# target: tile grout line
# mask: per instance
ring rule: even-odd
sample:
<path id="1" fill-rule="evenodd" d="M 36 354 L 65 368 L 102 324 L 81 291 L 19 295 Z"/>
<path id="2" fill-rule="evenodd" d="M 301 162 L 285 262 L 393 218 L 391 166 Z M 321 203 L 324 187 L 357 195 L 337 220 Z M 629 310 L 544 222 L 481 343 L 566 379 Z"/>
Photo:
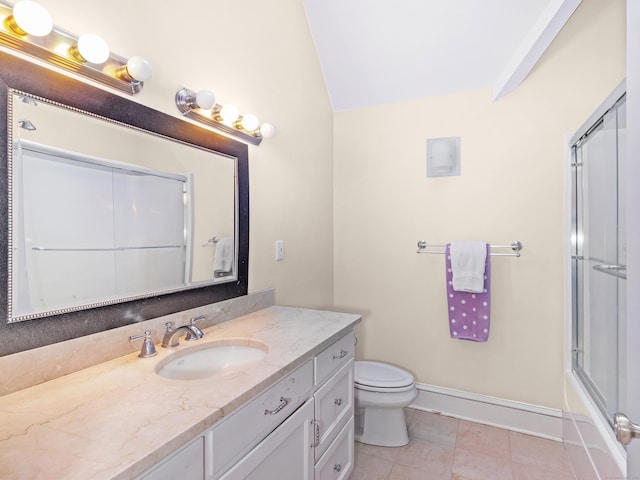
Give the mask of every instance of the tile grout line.
<path id="1" fill-rule="evenodd" d="M 511 473 L 511 476 L 512 480 L 515 476 L 514 473 L 513 452 L 511 442 L 512 444 L 512 437 L 511 432 L 508 431 L 507 434 L 508 443 L 509 451 L 509 460 L 510 460 L 509 464 Z"/>
<path id="2" fill-rule="evenodd" d="M 454 445 L 453 453 L 451 461 L 450 470 L 450 479 L 453 479 L 454 471 L 454 467 L 457 449 L 458 447 L 458 438 L 460 427 L 460 422 L 458 419 L 456 426 L 455 438 Z"/>

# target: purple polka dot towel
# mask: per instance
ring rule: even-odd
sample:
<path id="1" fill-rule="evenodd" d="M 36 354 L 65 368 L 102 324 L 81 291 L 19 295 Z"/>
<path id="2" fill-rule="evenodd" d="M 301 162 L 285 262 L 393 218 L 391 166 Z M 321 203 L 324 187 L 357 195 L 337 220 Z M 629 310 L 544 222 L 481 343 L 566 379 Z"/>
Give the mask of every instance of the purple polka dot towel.
<path id="1" fill-rule="evenodd" d="M 446 285 L 450 334 L 451 338 L 484 342 L 488 339 L 490 323 L 490 261 L 489 244 L 486 244 L 487 251 L 484 278 L 484 288 L 482 293 L 475 293 L 453 290 L 453 277 L 451 265 L 450 244 L 447 244 L 445 251 L 446 279 Z"/>

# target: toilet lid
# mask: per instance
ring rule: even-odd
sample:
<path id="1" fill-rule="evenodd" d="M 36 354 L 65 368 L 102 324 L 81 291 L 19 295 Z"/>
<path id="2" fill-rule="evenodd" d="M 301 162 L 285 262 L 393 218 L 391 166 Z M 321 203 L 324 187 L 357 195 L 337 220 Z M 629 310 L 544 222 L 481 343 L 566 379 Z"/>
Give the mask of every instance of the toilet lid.
<path id="1" fill-rule="evenodd" d="M 368 361 L 356 361 L 354 368 L 354 378 L 356 383 L 366 386 L 388 388 L 396 388 L 409 386 L 414 383 L 414 379 L 412 375 L 402 369 L 384 363 Z"/>

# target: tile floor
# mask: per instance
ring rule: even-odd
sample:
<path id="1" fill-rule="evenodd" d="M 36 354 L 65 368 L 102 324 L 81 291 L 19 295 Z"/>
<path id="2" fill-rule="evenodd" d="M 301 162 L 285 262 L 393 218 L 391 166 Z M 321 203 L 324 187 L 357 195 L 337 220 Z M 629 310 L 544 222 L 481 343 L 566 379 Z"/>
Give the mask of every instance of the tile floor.
<path id="1" fill-rule="evenodd" d="M 562 443 L 431 413 L 407 409 L 410 443 L 403 447 L 387 448 L 355 443 L 355 467 L 350 480 L 545 480 L 571 480 L 576 478 Z"/>

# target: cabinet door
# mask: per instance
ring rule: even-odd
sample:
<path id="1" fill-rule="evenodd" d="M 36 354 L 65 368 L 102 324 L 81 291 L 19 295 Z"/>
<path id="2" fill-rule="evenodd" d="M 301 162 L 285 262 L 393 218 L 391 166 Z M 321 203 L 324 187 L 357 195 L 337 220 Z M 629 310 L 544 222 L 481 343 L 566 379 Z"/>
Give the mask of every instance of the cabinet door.
<path id="1" fill-rule="evenodd" d="M 318 444 L 315 453 L 315 458 L 319 459 L 324 453 L 338 433 L 348 420 L 353 417 L 354 407 L 354 392 L 353 361 L 349 361 L 321 387 L 315 392 L 315 415 L 318 425 L 320 435 Z"/>
<path id="2" fill-rule="evenodd" d="M 230 470 L 222 476 L 219 480 L 313 480 L 314 473 L 313 446 L 313 430 L 314 400 L 310 399 L 252 450 Z"/>
<path id="3" fill-rule="evenodd" d="M 161 463 L 150 471 L 138 478 L 138 480 L 173 480 L 177 479 L 184 480 L 202 480 L 205 478 L 204 453 L 204 436 L 199 436 L 193 441 L 166 459 Z"/>
<path id="4" fill-rule="evenodd" d="M 354 421 L 352 417 L 342 430 L 323 456 L 316 465 L 315 470 L 315 480 L 343 480 L 348 479 L 351 474 L 354 467 Z"/>

